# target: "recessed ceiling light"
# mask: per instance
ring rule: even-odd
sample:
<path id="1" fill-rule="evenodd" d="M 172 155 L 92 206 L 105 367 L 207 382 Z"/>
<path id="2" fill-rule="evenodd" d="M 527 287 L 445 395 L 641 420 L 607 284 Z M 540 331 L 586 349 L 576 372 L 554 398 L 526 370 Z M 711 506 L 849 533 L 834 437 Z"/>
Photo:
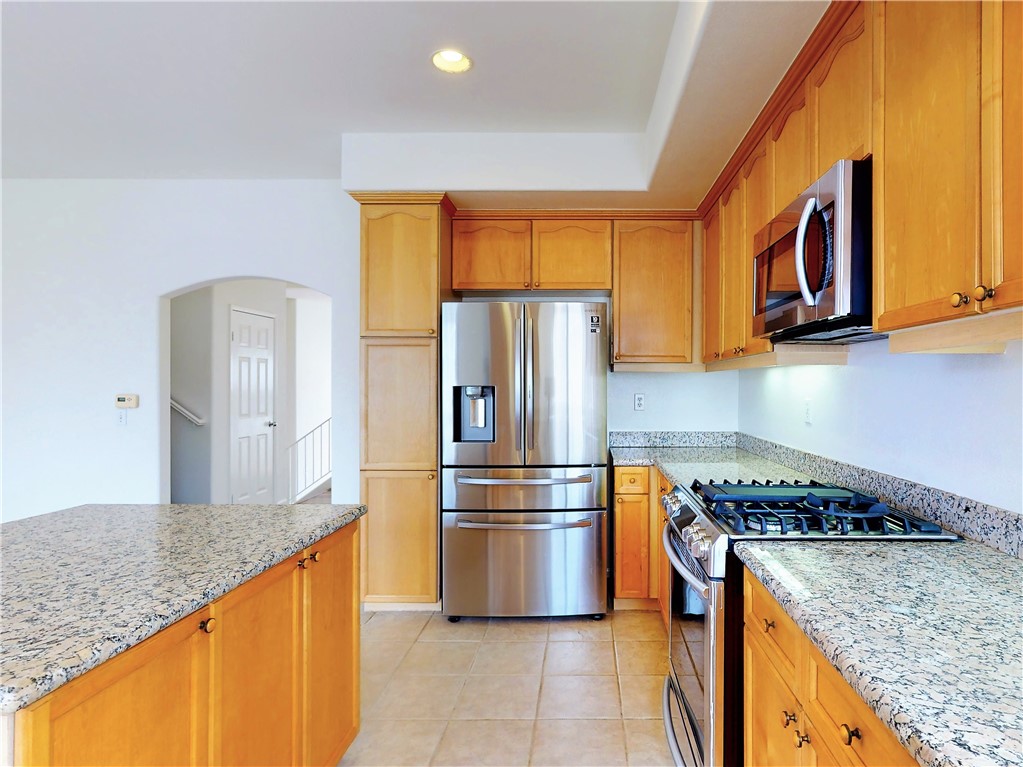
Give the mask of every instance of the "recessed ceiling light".
<path id="1" fill-rule="evenodd" d="M 433 54 L 432 61 L 435 67 L 444 72 L 449 73 L 463 73 L 469 70 L 472 66 L 472 60 L 461 52 L 451 49 L 438 50 Z"/>

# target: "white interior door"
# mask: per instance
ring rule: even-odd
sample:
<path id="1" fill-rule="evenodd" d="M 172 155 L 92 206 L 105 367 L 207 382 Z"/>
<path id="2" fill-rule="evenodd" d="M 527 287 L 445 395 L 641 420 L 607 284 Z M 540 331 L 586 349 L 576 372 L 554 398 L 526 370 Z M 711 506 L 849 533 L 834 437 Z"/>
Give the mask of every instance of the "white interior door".
<path id="1" fill-rule="evenodd" d="M 273 317 L 232 308 L 231 314 L 230 375 L 230 438 L 231 442 L 230 481 L 232 503 L 274 503 L 274 432 L 276 425 L 274 418 L 274 341 L 275 321 Z"/>

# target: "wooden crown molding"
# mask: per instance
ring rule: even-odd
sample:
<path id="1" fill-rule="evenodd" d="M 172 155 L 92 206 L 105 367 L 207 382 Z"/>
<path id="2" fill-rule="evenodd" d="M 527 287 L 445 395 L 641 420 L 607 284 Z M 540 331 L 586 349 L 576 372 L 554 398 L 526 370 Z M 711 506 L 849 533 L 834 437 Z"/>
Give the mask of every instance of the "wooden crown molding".
<path id="1" fill-rule="evenodd" d="M 859 4 L 859 0 L 833 0 L 805 44 L 743 139 L 710 188 L 697 209 L 701 218 L 705 216 L 713 204 L 740 170 L 748 157 L 778 118 L 797 96 L 805 81 Z"/>
<path id="2" fill-rule="evenodd" d="M 350 196 L 361 204 L 430 204 L 439 205 L 445 209 L 449 215 L 454 216 L 457 210 L 446 193 L 438 192 L 375 192 L 349 192 Z"/>
<path id="3" fill-rule="evenodd" d="M 696 210 L 672 210 L 575 209 L 460 209 L 452 217 L 457 220 L 480 219 L 502 220 L 513 219 L 555 219 L 578 220 L 635 219 L 648 220 L 696 220 L 701 218 Z"/>

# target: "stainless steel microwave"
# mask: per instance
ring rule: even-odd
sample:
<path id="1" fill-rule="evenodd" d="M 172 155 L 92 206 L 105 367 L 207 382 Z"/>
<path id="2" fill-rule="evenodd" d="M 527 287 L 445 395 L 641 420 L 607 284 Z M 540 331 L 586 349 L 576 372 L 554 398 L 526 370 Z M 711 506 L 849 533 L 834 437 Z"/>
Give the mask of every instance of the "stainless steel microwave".
<path id="1" fill-rule="evenodd" d="M 769 337 L 773 342 L 843 343 L 874 338 L 872 326 L 871 211 L 871 161 L 843 161 L 837 163 L 754 236 L 753 331 L 757 337 Z"/>

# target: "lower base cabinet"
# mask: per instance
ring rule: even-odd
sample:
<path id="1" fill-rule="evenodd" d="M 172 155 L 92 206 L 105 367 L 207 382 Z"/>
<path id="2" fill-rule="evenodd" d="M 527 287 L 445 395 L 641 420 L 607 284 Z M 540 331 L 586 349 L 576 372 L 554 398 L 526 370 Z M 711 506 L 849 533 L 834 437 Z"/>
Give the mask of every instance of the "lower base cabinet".
<path id="1" fill-rule="evenodd" d="M 359 607 L 357 598 L 358 554 L 357 523 L 352 523 L 235 589 L 223 597 L 15 713 L 15 763 L 21 765 L 335 765 L 358 732 Z"/>

